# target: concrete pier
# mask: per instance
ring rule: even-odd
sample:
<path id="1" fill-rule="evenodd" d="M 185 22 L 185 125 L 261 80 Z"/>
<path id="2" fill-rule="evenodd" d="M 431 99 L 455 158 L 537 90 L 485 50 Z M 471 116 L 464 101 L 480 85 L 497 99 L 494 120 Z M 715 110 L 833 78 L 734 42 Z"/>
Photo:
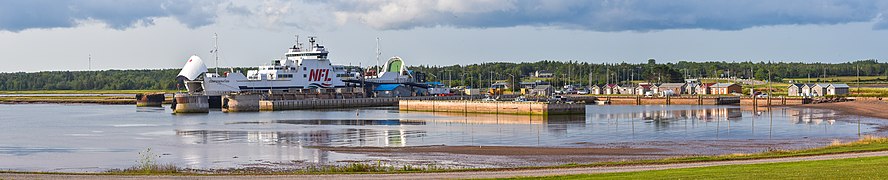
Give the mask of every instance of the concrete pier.
<path id="1" fill-rule="evenodd" d="M 547 115 L 580 114 L 585 114 L 585 104 L 561 104 L 537 102 L 522 102 L 500 101 L 478 101 L 456 100 L 402 100 L 398 103 L 400 111 L 414 111 L 470 113 L 503 114 Z"/>
<path id="2" fill-rule="evenodd" d="M 230 94 L 222 97 L 221 108 L 223 112 L 255 112 L 260 110 L 260 100 L 264 98 L 262 94 Z"/>
<path id="3" fill-rule="evenodd" d="M 265 111 L 291 110 L 310 109 L 320 109 L 341 108 L 364 107 L 391 106 L 397 105 L 399 99 L 395 98 L 355 98 L 351 99 L 314 99 L 292 100 L 264 100 L 258 101 L 258 110 Z"/>
<path id="4" fill-rule="evenodd" d="M 221 108 L 223 112 L 245 112 L 268 111 L 291 110 L 314 109 L 349 108 L 358 107 L 366 107 L 397 106 L 399 100 L 449 100 L 472 99 L 479 99 L 483 97 L 479 96 L 454 96 L 438 97 L 434 96 L 414 97 L 369 98 L 344 98 L 360 95 L 355 93 L 307 93 L 303 92 L 293 93 L 278 93 L 272 94 L 255 92 L 253 93 L 235 93 L 222 96 Z"/>
<path id="5" fill-rule="evenodd" d="M 138 107 L 162 107 L 162 104 L 165 99 L 164 93 L 140 93 L 135 95 L 137 108 Z"/>
<path id="6" fill-rule="evenodd" d="M 181 93 L 177 93 L 174 97 L 174 102 L 172 108 L 175 113 L 208 113 L 209 109 L 208 96 L 202 95 L 194 95 Z"/>

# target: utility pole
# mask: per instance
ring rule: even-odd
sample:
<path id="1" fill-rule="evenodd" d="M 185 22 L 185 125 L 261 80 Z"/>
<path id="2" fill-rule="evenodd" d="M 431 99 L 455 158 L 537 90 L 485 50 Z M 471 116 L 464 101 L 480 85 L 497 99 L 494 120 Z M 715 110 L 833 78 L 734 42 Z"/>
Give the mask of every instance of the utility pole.
<path id="1" fill-rule="evenodd" d="M 768 66 L 768 96 L 767 96 L 769 100 L 768 101 L 768 106 L 770 109 L 770 97 L 772 93 L 772 81 L 771 77 L 772 73 L 771 69 L 772 69 L 771 65 L 771 61 L 769 61 Z"/>
<path id="2" fill-rule="evenodd" d="M 611 83 L 608 82 L 610 82 L 609 75 L 610 75 L 609 70 L 609 66 L 605 65 L 606 67 L 606 83 L 605 83 L 606 85 Z"/>
<path id="3" fill-rule="evenodd" d="M 378 78 L 380 73 L 379 60 L 381 54 L 379 46 L 379 42 L 380 38 L 378 36 L 376 39 L 376 75 Z"/>
<path id="4" fill-rule="evenodd" d="M 91 54 L 89 54 L 88 57 L 88 70 L 91 71 Z"/>
<path id="5" fill-rule="evenodd" d="M 756 85 L 755 80 L 755 70 L 754 72 L 755 63 L 752 63 L 751 70 L 750 68 L 751 75 L 749 79 L 750 79 L 750 84 L 752 84 L 750 91 L 750 95 L 754 96 L 756 95 L 755 92 L 754 86 Z"/>
<path id="6" fill-rule="evenodd" d="M 857 94 L 859 95 L 861 93 L 860 90 L 860 78 L 859 65 L 860 64 L 856 65 L 856 69 L 857 81 Z"/>

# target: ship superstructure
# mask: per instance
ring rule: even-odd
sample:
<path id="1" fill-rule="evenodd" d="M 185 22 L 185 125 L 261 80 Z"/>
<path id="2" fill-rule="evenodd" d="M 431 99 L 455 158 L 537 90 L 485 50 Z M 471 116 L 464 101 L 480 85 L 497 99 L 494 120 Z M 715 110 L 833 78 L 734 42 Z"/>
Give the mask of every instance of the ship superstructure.
<path id="1" fill-rule="evenodd" d="M 308 37 L 309 46 L 305 47 L 298 41 L 288 49 L 283 58 L 273 60 L 270 65 L 259 66 L 257 70 L 248 70 L 246 75 L 232 70 L 223 74 L 207 72 L 207 68 L 198 56 L 192 56 L 178 76 L 185 78 L 184 83 L 190 93 L 201 93 L 211 96 L 217 96 L 234 92 L 257 91 L 285 91 L 291 89 L 326 88 L 346 87 L 346 85 L 337 75 L 328 57 L 329 53 L 324 46 L 319 44 L 316 37 Z"/>

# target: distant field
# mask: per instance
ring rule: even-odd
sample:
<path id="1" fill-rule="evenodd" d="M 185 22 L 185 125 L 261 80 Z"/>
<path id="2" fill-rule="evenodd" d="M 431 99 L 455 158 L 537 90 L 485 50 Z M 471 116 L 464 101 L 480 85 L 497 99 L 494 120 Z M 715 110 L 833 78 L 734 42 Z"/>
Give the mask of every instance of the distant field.
<path id="1" fill-rule="evenodd" d="M 857 81 L 857 76 L 837 76 L 837 77 L 815 78 L 784 78 L 783 80 L 787 82 L 791 81 L 791 80 L 795 82 L 817 82 L 818 78 L 821 82 L 843 82 L 848 83 Z M 860 76 L 860 80 L 863 81 L 888 81 L 888 77 L 884 76 Z"/>
<path id="2" fill-rule="evenodd" d="M 173 93 L 177 91 L 173 90 L 28 90 L 26 91 L 0 91 L 0 94 L 128 94 L 145 93 L 158 92 Z"/>

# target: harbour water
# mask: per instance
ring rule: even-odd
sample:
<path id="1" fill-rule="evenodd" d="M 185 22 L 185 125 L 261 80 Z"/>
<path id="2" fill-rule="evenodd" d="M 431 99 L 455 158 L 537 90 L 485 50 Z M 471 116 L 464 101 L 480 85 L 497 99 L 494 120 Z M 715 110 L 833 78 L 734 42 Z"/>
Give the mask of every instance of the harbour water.
<path id="1" fill-rule="evenodd" d="M 383 159 L 388 157 L 317 150 L 317 146 L 358 147 L 393 147 L 439 145 L 456 146 L 515 146 L 572 147 L 587 144 L 607 144 L 680 141 L 739 141 L 780 140 L 797 141 L 807 139 L 840 138 L 848 139 L 875 132 L 882 120 L 837 115 L 834 111 L 814 109 L 780 108 L 770 111 L 742 109 L 738 106 L 587 106 L 587 115 L 540 117 L 542 116 L 413 112 L 398 112 L 396 107 L 329 110 L 282 111 L 246 113 L 224 113 L 212 110 L 209 114 L 176 115 L 168 108 L 144 108 L 127 105 L 60 104 L 16 104 L 0 106 L 0 153 L 0 170 L 89 172 L 131 167 L 139 157 L 138 153 L 150 148 L 160 162 L 190 168 L 203 169 L 236 168 L 258 163 L 308 162 L 321 164 L 345 161 Z"/>

